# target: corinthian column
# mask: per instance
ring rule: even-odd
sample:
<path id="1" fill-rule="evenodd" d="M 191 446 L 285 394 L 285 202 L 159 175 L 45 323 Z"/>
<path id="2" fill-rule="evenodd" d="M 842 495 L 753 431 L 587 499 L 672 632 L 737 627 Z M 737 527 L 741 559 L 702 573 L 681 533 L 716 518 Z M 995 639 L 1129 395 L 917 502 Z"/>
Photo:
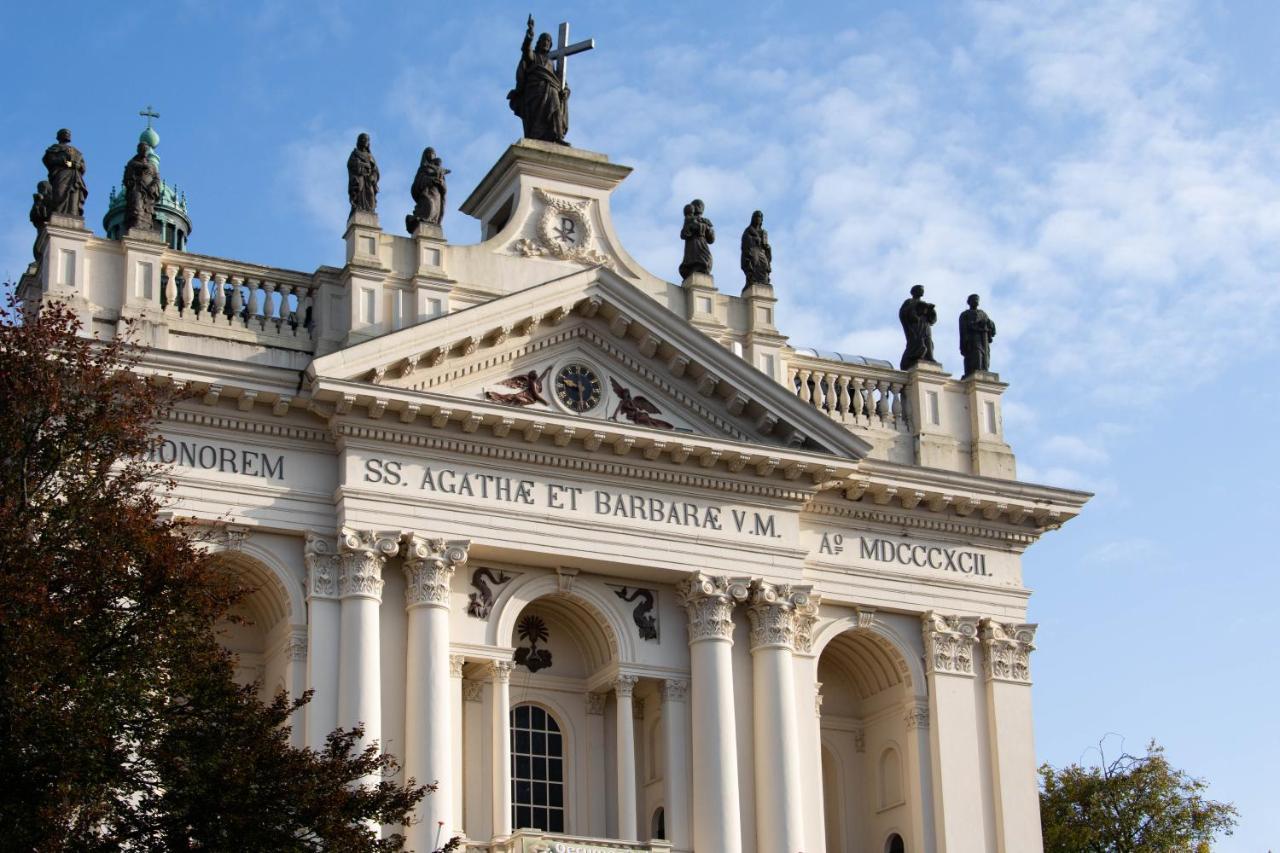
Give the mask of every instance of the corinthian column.
<path id="1" fill-rule="evenodd" d="M 977 636 L 978 618 L 938 614 L 932 611 L 924 615 L 922 626 L 929 693 L 928 712 L 937 850 L 941 853 L 989 850 L 986 829 L 980 812 L 974 809 L 973 781 L 983 777 L 979 751 L 976 698 L 974 687 L 974 647 Z"/>
<path id="2" fill-rule="evenodd" d="M 741 853 L 740 801 L 738 786 L 737 751 L 731 652 L 733 631 L 732 612 L 733 606 L 747 598 L 748 580 L 744 578 L 726 579 L 697 572 L 679 584 L 678 595 L 688 615 L 692 693 L 692 711 L 694 846 L 695 850 L 722 853 Z"/>
<path id="3" fill-rule="evenodd" d="M 757 579 L 751 585 L 747 611 L 751 626 L 751 651 L 753 660 L 755 783 L 757 803 L 766 806 L 756 808 L 756 837 L 760 849 L 788 853 L 801 853 L 805 848 L 803 807 L 799 763 L 799 738 L 792 667 L 797 625 L 797 607 L 810 607 L 811 588 L 771 583 Z"/>
<path id="4" fill-rule="evenodd" d="M 689 767 L 689 715 L 687 701 L 689 682 L 684 680 L 665 680 L 661 687 L 666 795 L 666 822 L 667 836 L 676 850 L 688 850 L 692 848 Z"/>
<path id="5" fill-rule="evenodd" d="M 305 744 L 315 750 L 323 750 L 327 735 L 338 727 L 338 696 L 340 641 L 340 621 L 338 595 L 338 580 L 340 573 L 340 559 L 333 541 L 307 532 L 304 551 L 307 574 L 307 626 L 306 687 L 313 692 L 311 700 L 305 707 Z"/>
<path id="6" fill-rule="evenodd" d="M 492 694 L 492 751 L 493 767 L 492 790 L 492 834 L 495 839 L 504 839 L 512 834 L 512 800 L 510 714 L 509 681 L 514 661 L 491 661 L 490 667 Z"/>
<path id="7" fill-rule="evenodd" d="M 340 725 L 347 727 L 362 725 L 365 733 L 358 748 L 381 741 L 381 709 L 379 612 L 383 583 L 381 572 L 387 557 L 397 553 L 399 546 L 393 535 L 344 528 L 339 542 L 340 554 L 339 586 L 341 631 L 338 711 Z M 379 778 L 372 775 L 367 782 L 375 785 Z"/>
<path id="8" fill-rule="evenodd" d="M 455 827 L 453 800 L 460 797 L 453 771 L 452 697 L 449 654 L 450 586 L 455 569 L 466 562 L 469 542 L 423 538 L 409 533 L 404 539 L 405 602 L 407 614 L 406 696 L 404 769 L 406 776 L 438 787 L 417 806 L 418 821 L 406 827 L 409 848 L 423 851 L 433 849 L 438 827 Z"/>
<path id="9" fill-rule="evenodd" d="M 988 738 L 994 795 L 997 850 L 1003 853 L 1018 851 L 1040 851 L 1042 847 L 1032 721 L 1029 657 L 1033 650 L 1036 625 L 1000 623 L 990 619 L 983 619 L 980 626 L 988 715 Z"/>
<path id="10" fill-rule="evenodd" d="M 619 840 L 630 841 L 637 840 L 637 801 L 633 693 L 639 677 L 627 675 L 619 675 L 614 682 L 616 702 L 616 751 L 618 832 Z"/>

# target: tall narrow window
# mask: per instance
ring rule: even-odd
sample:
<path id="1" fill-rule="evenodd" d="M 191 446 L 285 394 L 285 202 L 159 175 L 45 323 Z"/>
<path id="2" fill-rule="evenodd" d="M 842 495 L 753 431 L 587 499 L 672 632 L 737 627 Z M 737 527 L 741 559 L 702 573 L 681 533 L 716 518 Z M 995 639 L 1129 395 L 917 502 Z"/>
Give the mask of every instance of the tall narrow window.
<path id="1" fill-rule="evenodd" d="M 549 832 L 561 833 L 565 831 L 564 787 L 564 751 L 561 730 L 554 718 L 542 708 L 534 705 L 520 705 L 511 710 L 512 770 L 512 814 L 514 828 L 534 828 Z"/>

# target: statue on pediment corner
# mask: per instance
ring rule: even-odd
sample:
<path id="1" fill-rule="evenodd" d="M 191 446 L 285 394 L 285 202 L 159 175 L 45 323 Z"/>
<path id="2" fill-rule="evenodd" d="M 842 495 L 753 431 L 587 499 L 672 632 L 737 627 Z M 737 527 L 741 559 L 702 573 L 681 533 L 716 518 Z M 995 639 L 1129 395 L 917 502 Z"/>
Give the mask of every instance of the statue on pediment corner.
<path id="1" fill-rule="evenodd" d="M 746 286 L 758 285 L 771 286 L 772 253 L 767 231 L 763 228 L 763 213 L 759 209 L 753 212 L 749 226 L 744 230 L 741 240 L 741 267 L 746 277 Z"/>
<path id="2" fill-rule="evenodd" d="M 126 199 L 125 230 L 154 231 L 153 219 L 155 206 L 160 199 L 162 185 L 158 169 L 150 154 L 150 146 L 145 142 L 138 142 L 136 153 L 126 164 L 122 179 L 122 185 Z"/>
<path id="3" fill-rule="evenodd" d="M 685 242 L 683 259 L 678 271 L 683 280 L 693 273 L 702 273 L 708 275 L 712 273 L 713 259 L 710 246 L 715 240 L 714 226 L 711 221 L 704 216 L 705 206 L 701 199 L 695 199 L 684 207 L 684 218 L 680 236 Z"/>
<path id="4" fill-rule="evenodd" d="M 369 133 L 359 133 L 356 144 L 347 161 L 348 180 L 348 192 L 352 217 L 357 213 L 375 214 L 380 175 L 376 160 L 372 154 Z"/>
<path id="5" fill-rule="evenodd" d="M 990 371 L 990 344 L 996 333 L 996 328 L 994 323 L 985 312 L 979 309 L 979 295 L 970 293 L 967 300 L 968 308 L 959 315 L 959 331 L 960 351 L 964 358 L 964 378 L 978 371 Z"/>
<path id="6" fill-rule="evenodd" d="M 441 158 L 437 156 L 433 147 L 427 147 L 423 152 L 418 170 L 411 188 L 411 195 L 415 203 L 414 211 L 406 217 L 406 228 L 410 234 L 414 234 L 420 224 L 441 226 L 447 193 L 446 176 L 452 171 L 443 167 Z"/>
<path id="7" fill-rule="evenodd" d="M 64 128 L 57 131 L 56 143 L 46 149 L 42 161 L 48 172 L 48 180 L 52 188 L 48 210 L 49 214 L 83 218 L 84 205 L 88 192 L 84 177 L 86 169 L 85 159 L 79 150 L 71 144 L 71 131 Z"/>
<path id="8" fill-rule="evenodd" d="M 37 239 L 33 247 L 33 253 L 38 260 L 39 256 L 39 235 L 47 224 L 49 220 L 52 191 L 52 185 L 46 179 L 38 182 L 36 191 L 32 196 L 32 205 L 29 212 L 30 223 L 37 229 Z"/>
<path id="9" fill-rule="evenodd" d="M 916 285 L 911 288 L 910 297 L 902 303 L 899 312 L 899 317 L 906 339 L 906 345 L 900 363 L 901 370 L 908 370 L 920 362 L 934 362 L 933 342 L 931 328 L 937 321 L 936 306 L 923 300 L 924 288 L 920 285 Z"/>
<path id="10" fill-rule="evenodd" d="M 554 61 L 551 56 L 553 44 L 551 34 L 543 32 L 534 43 L 534 18 L 529 15 L 516 73 L 516 85 L 507 95 L 511 110 L 522 120 L 524 138 L 568 145 L 565 139 L 568 127 L 568 103 L 570 91 L 556 70 Z"/>

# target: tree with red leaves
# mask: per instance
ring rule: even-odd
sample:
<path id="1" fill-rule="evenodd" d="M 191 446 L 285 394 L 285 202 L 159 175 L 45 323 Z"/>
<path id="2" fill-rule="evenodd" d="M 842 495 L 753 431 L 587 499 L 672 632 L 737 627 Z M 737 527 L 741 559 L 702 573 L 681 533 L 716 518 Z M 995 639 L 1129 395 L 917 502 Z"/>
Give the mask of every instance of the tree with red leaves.
<path id="1" fill-rule="evenodd" d="M 12 303 L 0 322 L 0 781 L 0 847 L 16 850 L 110 850 L 375 851 L 403 849 L 403 836 L 379 837 L 373 826 L 404 824 L 429 787 L 395 782 L 396 762 L 375 747 L 359 748 L 360 730 L 335 730 L 322 751 L 290 747 L 288 722 L 310 696 L 259 702 L 256 687 L 235 684 L 232 657 L 219 646 L 212 627 L 248 591 L 195 544 L 191 530 L 161 516 L 166 488 L 163 469 L 147 459 L 160 419 L 174 400 L 173 392 L 135 370 L 143 353 L 123 340 L 103 342 L 82 336 L 80 323 L 68 308 L 54 303 L 21 319 Z M 377 786 L 359 786 L 369 776 L 381 777 Z"/>

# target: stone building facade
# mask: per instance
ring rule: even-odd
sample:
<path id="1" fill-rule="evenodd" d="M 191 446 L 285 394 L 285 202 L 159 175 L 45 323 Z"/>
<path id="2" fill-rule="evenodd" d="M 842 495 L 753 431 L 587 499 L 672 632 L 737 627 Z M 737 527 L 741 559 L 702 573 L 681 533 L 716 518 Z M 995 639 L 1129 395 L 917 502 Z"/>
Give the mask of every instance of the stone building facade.
<path id="1" fill-rule="evenodd" d="M 177 250 L 154 240 L 97 238 L 78 221 L 55 216 L 19 289 L 28 305 L 61 298 L 86 318 L 86 332 L 111 338 L 129 321 L 149 350 L 142 368 L 193 393 L 165 423 L 155 454 L 176 476 L 174 512 L 218 526 L 214 547 L 256 586 L 239 622 L 223 629 L 244 680 L 314 697 L 292 731 L 297 743 L 318 746 L 334 726 L 355 724 L 403 761 L 405 775 L 439 783 L 409 834 L 420 852 L 457 833 L 472 851 L 694 850 L 703 853 L 1040 850 L 1029 666 L 1035 635 L 1021 572 L 1023 549 L 1079 512 L 1088 495 L 1018 481 L 1000 420 L 1003 385 L 994 373 L 959 380 L 930 363 L 910 369 L 794 348 L 776 326 L 774 288 L 754 285 L 733 296 L 699 273 L 676 284 L 650 274 L 628 255 L 610 221 L 610 195 L 631 170 L 594 153 L 524 139 L 507 150 L 461 207 L 480 222 L 481 242 L 457 245 L 430 228 L 398 237 L 366 215 L 348 223 L 345 266 L 304 273 Z"/>

